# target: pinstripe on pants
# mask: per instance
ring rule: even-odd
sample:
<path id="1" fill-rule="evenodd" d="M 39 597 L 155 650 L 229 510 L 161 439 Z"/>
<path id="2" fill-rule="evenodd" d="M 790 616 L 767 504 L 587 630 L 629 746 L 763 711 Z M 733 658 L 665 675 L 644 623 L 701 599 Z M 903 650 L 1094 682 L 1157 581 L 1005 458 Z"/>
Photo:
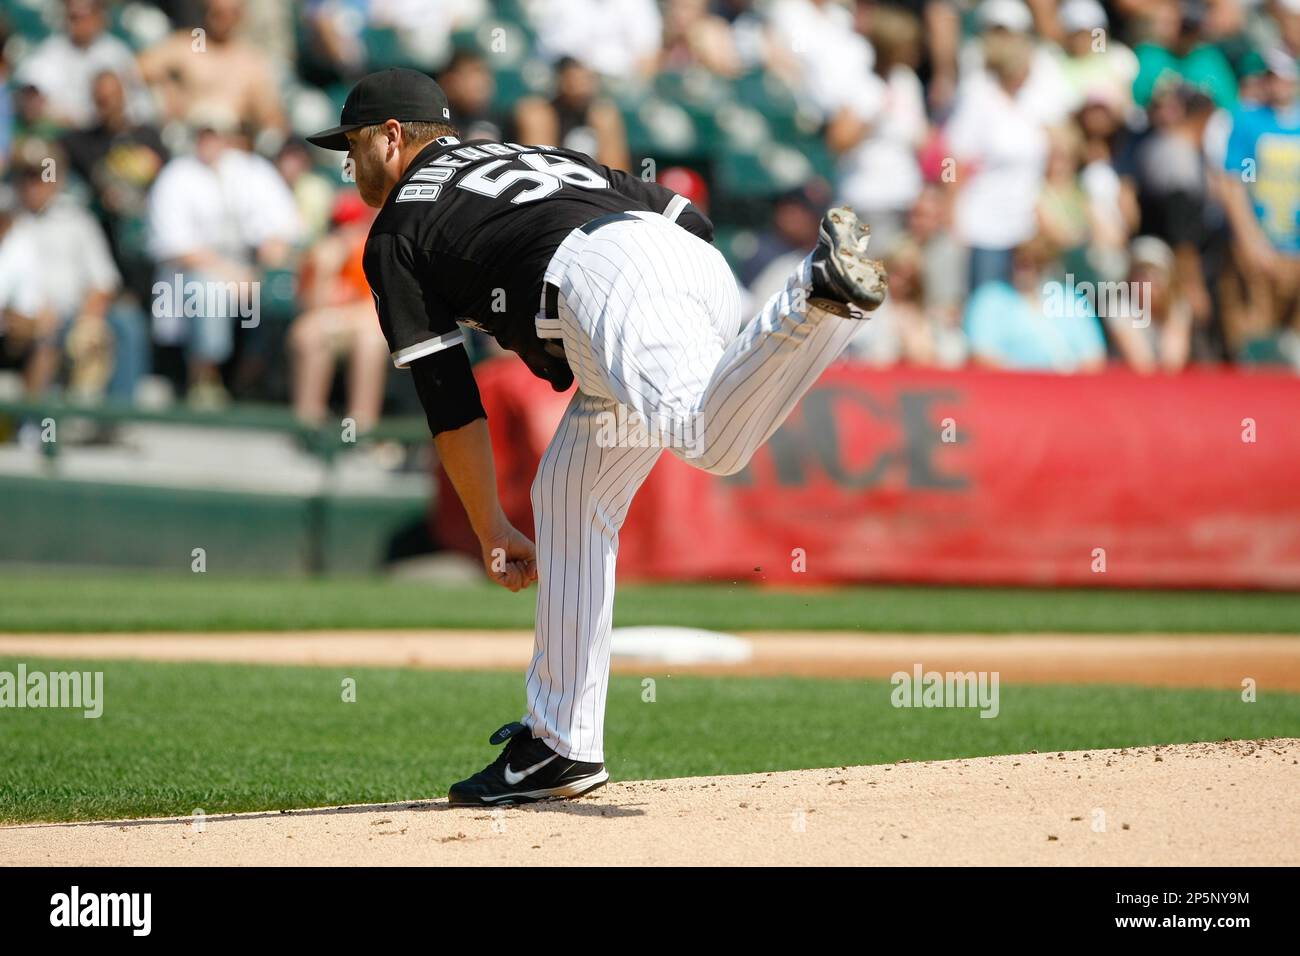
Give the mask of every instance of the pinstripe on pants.
<path id="1" fill-rule="evenodd" d="M 862 327 L 856 322 L 801 307 L 808 288 L 809 259 L 742 331 L 736 282 L 718 250 L 655 213 L 636 213 L 640 220 L 615 222 L 588 235 L 575 230 L 556 251 L 546 278 L 560 288 L 559 320 L 537 319 L 540 336 L 561 339 L 579 386 L 541 462 L 532 489 L 539 576 L 535 648 L 526 683 L 529 710 L 523 721 L 553 749 L 568 759 L 603 762 L 603 727 L 608 677 L 618 533 L 634 495 L 666 445 L 673 454 L 714 474 L 730 474 L 743 468 L 757 448 L 778 428 L 801 396 Z M 622 406 L 674 440 L 610 443 L 600 429 Z"/>

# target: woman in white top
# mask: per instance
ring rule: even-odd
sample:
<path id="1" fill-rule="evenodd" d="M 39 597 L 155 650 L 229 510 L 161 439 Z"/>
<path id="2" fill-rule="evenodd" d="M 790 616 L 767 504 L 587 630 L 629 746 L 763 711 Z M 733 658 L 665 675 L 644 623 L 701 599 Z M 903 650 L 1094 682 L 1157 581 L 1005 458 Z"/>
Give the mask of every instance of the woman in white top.
<path id="1" fill-rule="evenodd" d="M 923 180 L 917 155 L 929 132 L 924 89 L 915 71 L 920 55 L 920 23 L 915 15 L 906 10 L 881 6 L 871 12 L 870 38 L 876 51 L 874 91 L 838 111 L 831 119 L 826 130 L 827 146 L 839 156 L 839 202 L 855 209 L 871 225 L 874 247 L 889 251 L 902 232 L 907 212 L 920 194 Z"/>
<path id="2" fill-rule="evenodd" d="M 1036 234 L 1035 211 L 1046 167 L 1048 140 L 1041 117 L 1022 94 L 1034 52 L 1032 41 L 1023 34 L 999 31 L 984 36 L 985 71 L 969 75 L 959 86 L 957 107 L 946 131 L 948 146 L 956 162 L 955 227 L 960 240 L 971 249 L 970 288 L 974 290 L 985 281 L 1010 278 L 1012 250 Z"/>

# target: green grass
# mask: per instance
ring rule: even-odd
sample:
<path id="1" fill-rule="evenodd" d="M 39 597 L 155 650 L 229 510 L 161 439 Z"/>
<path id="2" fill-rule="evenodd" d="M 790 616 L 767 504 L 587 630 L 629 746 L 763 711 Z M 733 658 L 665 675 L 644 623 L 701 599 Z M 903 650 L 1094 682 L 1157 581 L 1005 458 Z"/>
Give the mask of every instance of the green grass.
<path id="1" fill-rule="evenodd" d="M 485 743 L 490 731 L 521 713 L 523 695 L 520 675 L 355 668 L 323 668 L 26 659 L 27 670 L 103 670 L 105 706 L 98 720 L 67 710 L 0 709 L 0 822 L 63 820 L 242 811 L 417 799 L 443 795 L 449 783 L 485 765 L 496 752 Z M 658 677 L 653 704 L 644 702 L 641 678 L 615 676 L 608 695 L 607 759 L 614 780 L 747 772 L 996 754 L 1300 734 L 1300 694 L 1265 694 L 1249 705 L 1234 691 L 1193 691 L 1102 686 L 1002 687 L 997 719 L 981 719 L 974 710 L 912 710 L 891 708 L 887 681 Z M 341 701 L 342 678 L 356 678 L 356 703 Z M 0 670 L 15 672 L 19 661 L 0 657 Z"/>
<path id="2" fill-rule="evenodd" d="M 624 586 L 618 590 L 615 621 L 621 625 L 670 624 L 726 630 L 843 630 L 917 632 L 1243 633 L 1262 632 L 1300 633 L 1300 593 L 1279 593 L 923 587 L 849 587 L 831 590 L 777 590 L 740 584 Z M 0 577 L 0 631 L 75 632 L 294 630 L 320 628 L 532 628 L 535 591 L 513 595 L 490 584 L 450 587 L 367 578 L 315 579 L 276 578 L 246 579 L 201 575 L 64 572 L 4 572 Z"/>

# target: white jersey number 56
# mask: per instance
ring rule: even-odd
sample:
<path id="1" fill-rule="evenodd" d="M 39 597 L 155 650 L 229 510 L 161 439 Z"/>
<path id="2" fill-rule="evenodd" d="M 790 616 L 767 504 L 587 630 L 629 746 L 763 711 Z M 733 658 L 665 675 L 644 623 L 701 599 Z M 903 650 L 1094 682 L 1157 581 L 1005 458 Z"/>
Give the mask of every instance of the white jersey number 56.
<path id="1" fill-rule="evenodd" d="M 496 199 L 513 186 L 523 183 L 532 183 L 530 187 L 513 196 L 510 201 L 515 204 L 527 203 L 543 198 L 561 188 L 563 183 L 589 189 L 608 189 L 608 182 L 603 176 L 575 162 L 560 157 L 552 158 L 540 153 L 526 153 L 517 157 L 531 169 L 525 170 L 513 169 L 500 172 L 501 168 L 512 161 L 505 159 L 495 160 L 478 166 L 465 175 L 456 183 L 457 187 Z"/>

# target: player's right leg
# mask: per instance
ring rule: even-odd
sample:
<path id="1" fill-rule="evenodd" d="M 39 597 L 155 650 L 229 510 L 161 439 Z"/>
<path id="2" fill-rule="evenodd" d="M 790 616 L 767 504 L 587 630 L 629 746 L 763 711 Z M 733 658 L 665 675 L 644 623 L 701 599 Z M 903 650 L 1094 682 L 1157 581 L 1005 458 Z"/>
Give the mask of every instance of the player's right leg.
<path id="1" fill-rule="evenodd" d="M 781 424 L 804 393 L 861 329 L 861 318 L 884 299 L 884 266 L 866 257 L 866 231 L 849 209 L 828 212 L 817 246 L 750 323 L 741 330 L 737 282 L 719 251 L 659 216 L 602 228 L 575 249 L 561 281 L 560 326 L 571 365 L 582 389 L 611 398 L 650 424 L 676 456 L 714 474 L 737 472 Z"/>
<path id="2" fill-rule="evenodd" d="M 886 277 L 883 265 L 866 257 L 868 230 L 849 209 L 836 208 L 824 217 L 818 244 L 753 320 L 727 345 L 696 404 L 694 425 L 699 437 L 694 454 L 677 452 L 679 456 L 714 474 L 732 474 L 745 466 L 758 448 L 780 427 L 803 395 L 860 330 L 860 321 L 884 300 Z"/>

